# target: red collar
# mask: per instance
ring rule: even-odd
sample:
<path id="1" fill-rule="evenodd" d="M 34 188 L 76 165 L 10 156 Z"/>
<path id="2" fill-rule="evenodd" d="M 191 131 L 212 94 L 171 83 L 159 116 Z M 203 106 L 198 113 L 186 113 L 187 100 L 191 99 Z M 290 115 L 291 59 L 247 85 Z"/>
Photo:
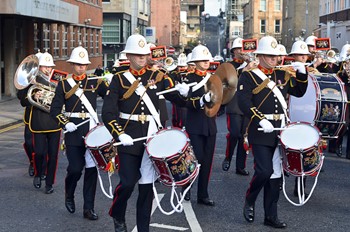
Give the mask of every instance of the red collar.
<path id="1" fill-rule="evenodd" d="M 206 76 L 207 73 L 206 69 L 205 71 L 201 71 L 197 69 L 195 70 L 195 74 L 196 74 L 200 76 L 204 76 L 202 77 Z"/>
<path id="2" fill-rule="evenodd" d="M 79 81 L 83 80 L 84 78 L 85 80 L 86 74 L 83 74 L 79 76 L 78 76 L 74 74 L 72 76 L 74 80 Z"/>
<path id="3" fill-rule="evenodd" d="M 263 67 L 259 64 L 258 67 L 264 74 L 272 74 L 274 70 L 275 69 L 267 69 Z"/>
<path id="4" fill-rule="evenodd" d="M 129 70 L 131 73 L 132 74 L 135 76 L 139 76 L 143 75 L 146 71 L 146 67 L 144 67 L 140 70 L 135 70 L 130 67 Z"/>
<path id="5" fill-rule="evenodd" d="M 245 61 L 241 60 L 243 59 L 233 58 L 233 61 L 237 63 L 243 63 Z"/>

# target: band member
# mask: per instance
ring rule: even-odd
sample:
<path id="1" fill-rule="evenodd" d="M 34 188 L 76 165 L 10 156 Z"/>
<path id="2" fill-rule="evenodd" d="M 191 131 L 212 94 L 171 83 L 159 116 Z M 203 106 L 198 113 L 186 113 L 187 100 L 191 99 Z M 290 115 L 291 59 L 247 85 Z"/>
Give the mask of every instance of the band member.
<path id="1" fill-rule="evenodd" d="M 144 141 L 133 142 L 133 138 L 149 136 L 157 131 L 159 127 L 162 127 L 159 117 L 159 99 L 156 93 L 163 90 L 174 86 L 173 81 L 162 72 L 158 70 L 152 70 L 147 67 L 147 60 L 150 53 L 150 49 L 144 37 L 138 34 L 133 34 L 127 40 L 124 52 L 130 61 L 130 69 L 116 73 L 112 80 L 102 108 L 102 117 L 105 125 L 116 140 L 120 140 L 123 146 L 118 147 L 119 163 L 119 173 L 120 181 L 115 190 L 113 203 L 110 209 L 109 214 L 113 219 L 116 232 L 127 231 L 125 219 L 127 204 L 137 182 L 139 191 L 136 207 L 137 207 L 136 218 L 138 231 L 146 232 L 149 231 L 149 227 L 153 196 L 152 185 L 154 181 L 154 170 L 148 155 L 145 152 Z M 178 88 L 181 95 L 187 96 L 189 88 L 186 84 L 180 84 Z M 176 92 L 173 96 L 181 101 L 185 101 Z M 164 96 L 168 99 L 173 94 L 167 94 Z"/>
<path id="2" fill-rule="evenodd" d="M 196 66 L 194 62 L 191 62 L 192 53 L 189 53 L 187 56 L 187 72 L 191 72 L 195 70 Z"/>
<path id="3" fill-rule="evenodd" d="M 348 44 L 343 45 L 343 46 L 339 55 L 339 58 L 341 62 L 341 66 L 340 70 L 337 74 L 338 77 L 343 81 L 347 95 L 348 102 L 349 102 L 350 96 L 350 45 Z M 342 141 L 342 139 L 345 133 L 347 134 L 346 156 L 347 159 L 350 159 L 350 131 L 348 127 L 347 130 L 343 135 L 342 133 L 341 138 L 339 143 L 341 147 Z M 349 114 L 347 119 L 346 120 L 348 125 L 350 116 Z"/>
<path id="4" fill-rule="evenodd" d="M 255 217 L 255 202 L 262 188 L 264 188 L 264 207 L 265 217 L 264 224 L 276 228 L 285 228 L 287 224 L 279 220 L 277 213 L 277 204 L 279 197 L 279 188 L 281 175 L 280 165 L 275 165 L 273 160 L 280 161 L 277 146 L 279 141 L 278 137 L 278 133 L 275 129 L 283 126 L 284 121 L 287 110 L 286 95 L 290 94 L 297 97 L 301 97 L 306 92 L 307 86 L 307 73 L 304 65 L 299 62 L 294 62 L 293 65 L 296 71 L 296 78 L 292 77 L 285 71 L 273 68 L 277 65 L 277 57 L 279 53 L 277 50 L 277 43 L 276 39 L 270 36 L 265 36 L 260 39 L 258 48 L 255 52 L 259 61 L 259 65 L 255 68 L 242 73 L 238 81 L 238 88 L 237 93 L 239 106 L 246 117 L 251 118 L 248 127 L 248 141 L 251 146 L 252 152 L 254 156 L 254 171 L 255 171 L 246 194 L 243 212 L 244 218 L 250 223 L 254 221 Z"/>
<path id="5" fill-rule="evenodd" d="M 190 83 L 194 82 L 201 83 L 192 87 L 192 93 L 190 98 L 186 105 L 187 109 L 186 130 L 189 134 L 192 146 L 198 162 L 201 166 L 198 177 L 197 199 L 197 203 L 209 206 L 214 206 L 215 204 L 213 200 L 209 198 L 208 188 L 214 152 L 215 146 L 217 129 L 216 124 L 216 117 L 208 117 L 205 113 L 204 108 L 206 104 L 212 104 L 211 96 L 211 92 L 205 92 L 205 84 L 211 76 L 207 71 L 210 65 L 210 60 L 212 60 L 212 56 L 207 47 L 198 44 L 193 50 L 191 60 L 188 62 L 193 62 L 197 65 L 195 71 L 188 73 L 186 83 Z M 185 200 L 190 200 L 190 191 L 188 191 L 185 197 Z"/>
<path id="6" fill-rule="evenodd" d="M 177 64 L 177 68 L 168 74 L 175 82 L 182 83 L 186 77 L 187 71 L 187 58 L 185 54 L 181 53 L 178 57 Z M 185 127 L 186 123 L 186 117 L 187 111 L 186 107 L 177 106 L 177 105 L 173 103 L 172 106 L 172 124 L 174 127 L 178 127 L 180 128 Z"/>
<path id="7" fill-rule="evenodd" d="M 229 171 L 230 165 L 235 148 L 237 145 L 236 168 L 236 174 L 243 175 L 249 175 L 249 173 L 246 169 L 246 162 L 247 154 L 244 148 L 244 144 L 243 135 L 245 131 L 248 121 L 244 116 L 238 105 L 237 95 L 235 94 L 230 102 L 226 105 L 227 125 L 228 133 L 226 136 L 227 142 L 226 149 L 225 158 L 222 164 L 222 169 L 225 171 Z M 230 62 L 237 71 L 238 79 L 246 64 L 242 55 L 242 38 L 236 38 L 232 44 L 231 52 L 233 56 L 233 60 Z"/>
<path id="8" fill-rule="evenodd" d="M 287 54 L 285 46 L 281 44 L 278 44 L 277 47 L 278 51 L 279 49 L 280 55 L 278 56 L 278 60 L 277 64 L 280 65 L 281 65 L 281 64 L 284 59 L 288 54 Z"/>
<path id="9" fill-rule="evenodd" d="M 65 206 L 70 213 L 75 213 L 75 204 L 74 195 L 77 183 L 81 177 L 83 169 L 85 168 L 83 191 L 84 204 L 83 207 L 83 217 L 92 220 L 97 220 L 98 216 L 94 211 L 94 204 L 97 180 L 97 170 L 88 153 L 85 147 L 84 139 L 83 138 L 98 121 L 96 110 L 97 99 L 98 95 L 104 96 L 107 90 L 107 86 L 103 79 L 89 79 L 86 74 L 87 68 L 90 63 L 87 50 L 80 46 L 73 49 L 69 60 L 66 61 L 71 64 L 72 70 L 72 74 L 70 74 L 64 79 L 58 83 L 52 104 L 50 113 L 67 133 L 65 135 L 65 143 L 68 162 L 67 173 L 65 180 Z M 62 113 L 63 105 L 65 108 L 65 114 Z M 79 126 L 80 123 L 86 122 L 90 122 Z"/>
<path id="10" fill-rule="evenodd" d="M 38 86 L 32 91 L 32 96 L 28 96 L 25 101 L 27 106 L 31 104 L 31 108 L 29 116 L 29 129 L 33 135 L 33 141 L 35 153 L 33 157 L 34 167 L 34 175 L 33 184 L 35 188 L 41 188 L 42 175 L 43 176 L 47 175 L 45 179 L 45 193 L 50 194 L 54 192 L 53 185 L 55 181 L 55 177 L 57 168 L 57 162 L 60 138 L 60 134 L 61 128 L 57 126 L 57 123 L 50 117 L 49 113 L 45 111 L 45 107 L 40 103 L 46 101 L 43 91 L 51 91 Z M 52 56 L 47 51 L 39 57 L 39 72 L 37 78 L 42 78 L 49 82 L 49 77 L 52 71 L 52 67 L 55 66 Z M 26 89 L 24 96 L 27 96 L 27 92 L 32 88 L 36 86 L 30 84 L 30 87 Z M 47 162 L 46 170 L 42 167 Z M 30 102 L 28 98 L 33 99 Z"/>

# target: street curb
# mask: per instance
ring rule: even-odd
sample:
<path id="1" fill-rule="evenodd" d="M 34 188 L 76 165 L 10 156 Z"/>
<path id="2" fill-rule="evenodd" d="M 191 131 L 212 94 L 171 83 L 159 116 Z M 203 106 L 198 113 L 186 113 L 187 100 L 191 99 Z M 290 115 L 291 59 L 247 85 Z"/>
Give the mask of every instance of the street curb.
<path id="1" fill-rule="evenodd" d="M 15 121 L 11 123 L 10 123 L 0 126 L 0 133 L 2 133 L 1 129 L 2 130 L 5 129 L 5 128 L 13 126 L 19 124 L 23 123 L 23 120 L 18 120 L 16 121 Z"/>

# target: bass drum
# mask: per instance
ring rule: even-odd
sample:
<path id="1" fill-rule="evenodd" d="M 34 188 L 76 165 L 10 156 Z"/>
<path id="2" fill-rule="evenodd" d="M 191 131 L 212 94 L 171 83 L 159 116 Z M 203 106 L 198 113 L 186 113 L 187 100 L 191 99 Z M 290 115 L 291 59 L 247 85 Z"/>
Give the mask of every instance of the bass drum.
<path id="1" fill-rule="evenodd" d="M 303 97 L 299 98 L 291 96 L 289 100 L 289 115 L 291 122 L 297 122 L 301 121 L 303 122 L 314 123 L 318 128 L 322 134 L 322 137 L 330 139 L 338 137 L 345 128 L 346 122 L 347 98 L 343 83 L 341 81 L 335 74 L 322 73 L 318 74 L 309 74 L 308 79 L 308 85 L 307 90 Z"/>

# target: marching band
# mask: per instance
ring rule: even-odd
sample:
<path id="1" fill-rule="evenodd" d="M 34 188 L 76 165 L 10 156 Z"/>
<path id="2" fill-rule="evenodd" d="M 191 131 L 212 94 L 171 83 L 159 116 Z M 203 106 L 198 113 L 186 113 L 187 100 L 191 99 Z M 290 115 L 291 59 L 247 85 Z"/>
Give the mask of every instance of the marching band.
<path id="1" fill-rule="evenodd" d="M 249 224 L 255 221 L 255 202 L 262 189 L 264 193 L 264 225 L 276 228 L 284 228 L 288 225 L 278 218 L 277 207 L 284 175 L 296 176 L 294 194 L 299 200 L 299 205 L 304 205 L 312 194 L 305 193 L 305 177 L 318 175 L 322 168 L 324 141 L 329 140 L 329 150 L 340 150 L 343 136 L 348 132 L 347 154 L 350 148 L 350 134 L 346 127 L 349 121 L 347 110 L 347 100 L 350 96 L 350 45 L 344 45 L 339 55 L 332 50 L 318 47 L 319 38 L 311 35 L 305 41 L 299 40 L 294 43 L 290 53 L 271 36 L 264 36 L 254 44 L 254 40 L 235 39 L 231 45 L 232 60 L 217 65 L 214 70 L 209 70 L 214 59 L 206 46 L 199 44 L 188 54 L 182 53 L 175 59 L 162 54 L 162 48 L 148 43 L 142 35 L 136 33 L 128 37 L 125 48 L 112 68 L 112 74 L 103 76 L 98 72 L 94 78 L 88 75 L 89 56 L 87 50 L 80 46 L 74 48 L 68 61 L 72 66 L 71 74 L 63 75 L 56 79 L 52 78 L 54 64 L 52 56 L 47 52 L 29 56 L 21 63 L 19 69 L 28 66 L 37 68 L 38 72 L 32 75 L 33 70 L 26 70 L 25 75 L 16 72 L 15 83 L 21 104 L 25 109 L 25 140 L 24 147 L 29 160 L 28 174 L 33 177 L 33 186 L 40 190 L 42 181 L 45 181 L 45 194 L 53 194 L 61 136 L 65 136 L 62 142 L 68 161 L 65 183 L 65 206 L 70 214 L 75 212 L 75 190 L 84 170 L 83 197 L 83 217 L 90 220 L 97 220 L 98 216 L 94 209 L 97 181 L 101 167 L 112 172 L 116 169 L 120 180 L 112 195 L 113 200 L 109 213 L 112 218 L 116 232 L 127 232 L 126 218 L 127 204 L 136 184 L 138 184 L 138 196 L 136 204 L 136 222 L 138 231 L 149 232 L 153 197 L 156 197 L 155 181 L 173 188 L 172 192 L 179 201 L 173 205 L 173 212 L 183 212 L 182 200 L 191 201 L 191 184 L 198 182 L 196 202 L 206 206 L 215 206 L 215 202 L 209 197 L 209 182 L 215 148 L 217 131 L 216 120 L 220 108 L 225 107 L 227 119 L 227 138 L 225 158 L 222 163 L 222 169 L 228 172 L 236 146 L 236 173 L 245 176 L 250 175 L 246 168 L 246 158 L 250 153 L 254 155 L 254 172 L 245 196 L 242 215 Z M 313 134 L 316 130 L 316 147 L 312 149 L 288 136 L 288 132 L 299 126 L 303 128 L 308 127 Z M 95 139 L 91 132 L 103 126 L 101 133 L 107 133 L 110 140 L 92 150 L 86 139 L 101 141 L 105 136 Z M 167 113 L 165 99 L 172 102 L 172 126 L 166 129 Z M 303 101 L 314 101 L 315 107 L 313 112 L 297 110 L 303 107 Z M 98 95 L 103 98 L 102 115 L 100 119 L 96 111 Z M 172 140 L 173 144 L 163 149 L 165 140 Z M 151 54 L 154 49 L 163 56 L 155 58 Z M 310 100 L 310 94 L 323 94 Z M 286 142 L 279 136 L 284 133 Z M 332 96 L 336 92 L 339 100 Z M 180 193 L 173 189 L 180 187 Z M 290 64 L 285 63 L 289 58 Z"/>

